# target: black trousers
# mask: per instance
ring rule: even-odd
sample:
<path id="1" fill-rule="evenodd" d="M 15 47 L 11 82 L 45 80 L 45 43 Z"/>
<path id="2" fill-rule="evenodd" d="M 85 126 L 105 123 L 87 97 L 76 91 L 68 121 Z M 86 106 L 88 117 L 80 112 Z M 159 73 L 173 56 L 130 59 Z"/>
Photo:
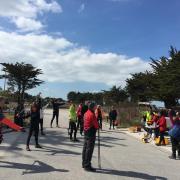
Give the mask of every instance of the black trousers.
<path id="1" fill-rule="evenodd" d="M 82 155 L 82 166 L 85 168 L 91 167 L 91 162 L 94 149 L 96 137 L 96 131 L 93 127 L 93 129 L 90 129 L 88 132 L 84 132 L 84 143 Z"/>
<path id="2" fill-rule="evenodd" d="M 83 132 L 83 118 L 82 117 L 78 117 L 77 130 L 80 129 L 80 134 L 84 133 Z"/>
<path id="3" fill-rule="evenodd" d="M 75 122 L 71 122 L 70 120 L 70 139 L 72 139 L 73 132 L 74 134 L 74 139 L 76 139 L 77 130 L 76 123 Z"/>
<path id="4" fill-rule="evenodd" d="M 98 118 L 98 121 L 100 129 L 102 129 L 102 118 Z"/>
<path id="5" fill-rule="evenodd" d="M 59 112 L 53 112 L 53 116 L 51 122 L 51 126 L 53 122 L 56 117 L 56 123 L 57 127 L 59 123 L 58 121 L 59 117 Z"/>
<path id="6" fill-rule="evenodd" d="M 38 124 L 36 125 L 30 125 L 29 134 L 27 139 L 27 143 L 26 143 L 28 147 L 30 142 L 31 137 L 33 134 L 34 131 L 35 141 L 36 145 L 38 145 L 38 139 L 39 129 L 39 125 Z"/>
<path id="7" fill-rule="evenodd" d="M 113 125 L 113 130 L 115 125 L 115 120 L 110 119 L 110 130 L 112 125 Z"/>
<path id="8" fill-rule="evenodd" d="M 180 144 L 179 140 L 175 139 L 176 138 L 171 137 L 172 149 L 172 154 L 175 158 L 176 156 L 176 149 L 178 152 L 178 156 L 180 156 Z"/>
<path id="9" fill-rule="evenodd" d="M 43 132 L 43 119 L 41 119 L 39 120 L 40 128 L 41 132 Z"/>
<path id="10" fill-rule="evenodd" d="M 165 132 L 163 131 L 159 133 L 160 137 L 159 145 L 160 144 L 161 146 L 162 141 L 165 145 L 165 139 L 164 138 Z"/>

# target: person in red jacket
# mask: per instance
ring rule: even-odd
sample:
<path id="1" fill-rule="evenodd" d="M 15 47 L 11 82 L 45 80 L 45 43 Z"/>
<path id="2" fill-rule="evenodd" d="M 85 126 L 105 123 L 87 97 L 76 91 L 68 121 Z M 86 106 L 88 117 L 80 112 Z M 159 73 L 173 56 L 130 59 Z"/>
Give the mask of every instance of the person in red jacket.
<path id="1" fill-rule="evenodd" d="M 160 136 L 160 140 L 158 144 L 156 145 L 160 146 L 163 141 L 164 146 L 165 145 L 165 141 L 164 136 L 167 129 L 167 126 L 165 116 L 165 112 L 163 111 L 161 111 L 160 116 L 160 118 L 157 123 L 159 126 Z"/>
<path id="2" fill-rule="evenodd" d="M 96 137 L 96 132 L 99 127 L 97 119 L 95 115 L 96 105 L 94 102 L 90 102 L 88 106 L 88 111 L 85 113 L 84 118 L 84 143 L 82 155 L 82 167 L 87 171 L 96 171 L 91 165 L 92 156 L 93 154 Z"/>

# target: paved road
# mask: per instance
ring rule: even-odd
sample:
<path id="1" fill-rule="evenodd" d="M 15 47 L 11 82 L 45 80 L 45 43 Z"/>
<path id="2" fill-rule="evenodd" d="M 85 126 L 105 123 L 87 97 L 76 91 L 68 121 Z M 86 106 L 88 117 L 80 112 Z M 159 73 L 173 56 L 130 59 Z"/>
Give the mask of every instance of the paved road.
<path id="1" fill-rule="evenodd" d="M 102 169 L 95 173 L 85 172 L 81 167 L 81 156 L 83 140 L 79 135 L 80 142 L 76 143 L 70 142 L 67 133 L 67 128 L 68 124 L 67 119 L 67 110 L 60 110 L 60 124 L 62 128 L 49 128 L 49 125 L 52 111 L 48 110 L 45 118 L 46 136 L 40 136 L 40 143 L 43 145 L 43 149 L 35 149 L 33 144 L 31 147 L 32 151 L 28 153 L 25 149 L 25 144 L 27 136 L 27 133 L 10 133 L 5 135 L 5 142 L 0 147 L 0 180 L 68 180 L 108 180 L 131 179 L 154 179 L 166 180 L 164 179 L 176 180 L 180 180 L 180 161 L 168 160 L 168 154 L 159 150 L 151 145 L 144 144 L 129 136 L 123 131 L 109 131 L 107 127 L 101 132 L 102 140 L 102 146 L 101 150 L 102 160 Z M 93 159 L 93 163 L 94 167 L 97 167 L 97 149 L 96 147 Z M 34 144 L 34 137 L 30 143 Z"/>

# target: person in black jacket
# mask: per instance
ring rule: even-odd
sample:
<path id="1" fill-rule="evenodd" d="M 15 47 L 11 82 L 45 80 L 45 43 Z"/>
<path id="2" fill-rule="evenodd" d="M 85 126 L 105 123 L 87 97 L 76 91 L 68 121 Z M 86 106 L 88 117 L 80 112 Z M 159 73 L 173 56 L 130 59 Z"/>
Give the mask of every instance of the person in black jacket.
<path id="1" fill-rule="evenodd" d="M 18 125 L 22 127 L 24 126 L 24 117 L 25 115 L 24 110 L 24 106 L 25 105 L 21 104 L 20 105 L 19 104 L 15 110 L 14 118 L 14 122 Z"/>
<path id="2" fill-rule="evenodd" d="M 50 126 L 52 129 L 52 124 L 56 116 L 56 127 L 60 128 L 59 127 L 59 121 L 58 123 L 59 119 L 58 121 L 59 117 L 59 107 L 64 104 L 66 103 L 62 103 L 58 102 L 58 100 L 57 99 L 53 99 L 52 101 L 53 111 L 53 115 Z"/>
<path id="3" fill-rule="evenodd" d="M 31 105 L 31 110 L 29 114 L 25 117 L 30 117 L 30 125 L 29 134 L 28 136 L 26 146 L 27 144 L 26 149 L 27 151 L 31 151 L 29 147 L 30 140 L 33 133 L 34 131 L 35 139 L 35 143 L 36 143 L 35 147 L 38 148 L 43 148 L 39 145 L 38 141 L 39 127 L 40 114 L 38 109 L 38 105 L 35 103 L 33 103 L 32 107 Z"/>
<path id="4" fill-rule="evenodd" d="M 112 125 L 113 125 L 113 129 L 114 129 L 116 118 L 117 120 L 117 113 L 116 109 L 112 106 L 111 111 L 109 113 L 110 124 L 110 128 L 109 128 L 110 130 Z"/>

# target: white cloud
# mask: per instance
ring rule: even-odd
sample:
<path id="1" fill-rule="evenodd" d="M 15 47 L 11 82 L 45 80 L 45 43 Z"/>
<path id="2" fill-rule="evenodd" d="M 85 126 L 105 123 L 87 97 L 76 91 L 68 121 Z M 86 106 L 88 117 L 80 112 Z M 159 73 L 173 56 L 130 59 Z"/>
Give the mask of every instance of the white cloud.
<path id="1" fill-rule="evenodd" d="M 0 17 L 8 17 L 10 20 L 10 22 L 14 22 L 17 27 L 18 28 L 24 31 L 34 31 L 38 30 L 42 28 L 42 24 L 38 19 L 38 15 L 41 15 L 46 12 L 51 12 L 55 13 L 58 12 L 58 13 L 62 12 L 62 8 L 61 7 L 56 1 L 52 0 L 49 3 L 45 0 L 1 0 L 0 3 Z M 29 26 L 28 24 L 29 21 Z M 34 26 L 34 30 L 33 28 Z"/>
<path id="2" fill-rule="evenodd" d="M 78 13 L 82 13 L 85 9 L 85 4 L 81 4 L 81 5 L 78 10 Z"/>
<path id="3" fill-rule="evenodd" d="M 37 31 L 43 28 L 43 24 L 39 21 L 33 20 L 35 19 L 20 17 L 16 18 L 15 17 L 12 21 L 16 24 L 17 27 L 23 31 Z"/>
<path id="4" fill-rule="evenodd" d="M 113 53 L 93 53 L 88 49 L 84 47 L 79 47 L 75 44 L 63 38 L 57 38 L 46 35 L 37 35 L 33 34 L 19 35 L 15 33 L 9 33 L 0 31 L 0 47 L 1 51 L 0 56 L 0 62 L 6 61 L 9 62 L 22 61 L 26 62 L 31 63 L 35 66 L 42 69 L 44 73 L 42 77 L 45 81 L 52 82 L 73 82 L 82 81 L 89 82 L 104 83 L 108 85 L 124 85 L 126 78 L 130 77 L 130 73 L 139 72 L 149 68 L 148 62 L 144 61 L 138 57 L 129 58 L 126 56 Z"/>

